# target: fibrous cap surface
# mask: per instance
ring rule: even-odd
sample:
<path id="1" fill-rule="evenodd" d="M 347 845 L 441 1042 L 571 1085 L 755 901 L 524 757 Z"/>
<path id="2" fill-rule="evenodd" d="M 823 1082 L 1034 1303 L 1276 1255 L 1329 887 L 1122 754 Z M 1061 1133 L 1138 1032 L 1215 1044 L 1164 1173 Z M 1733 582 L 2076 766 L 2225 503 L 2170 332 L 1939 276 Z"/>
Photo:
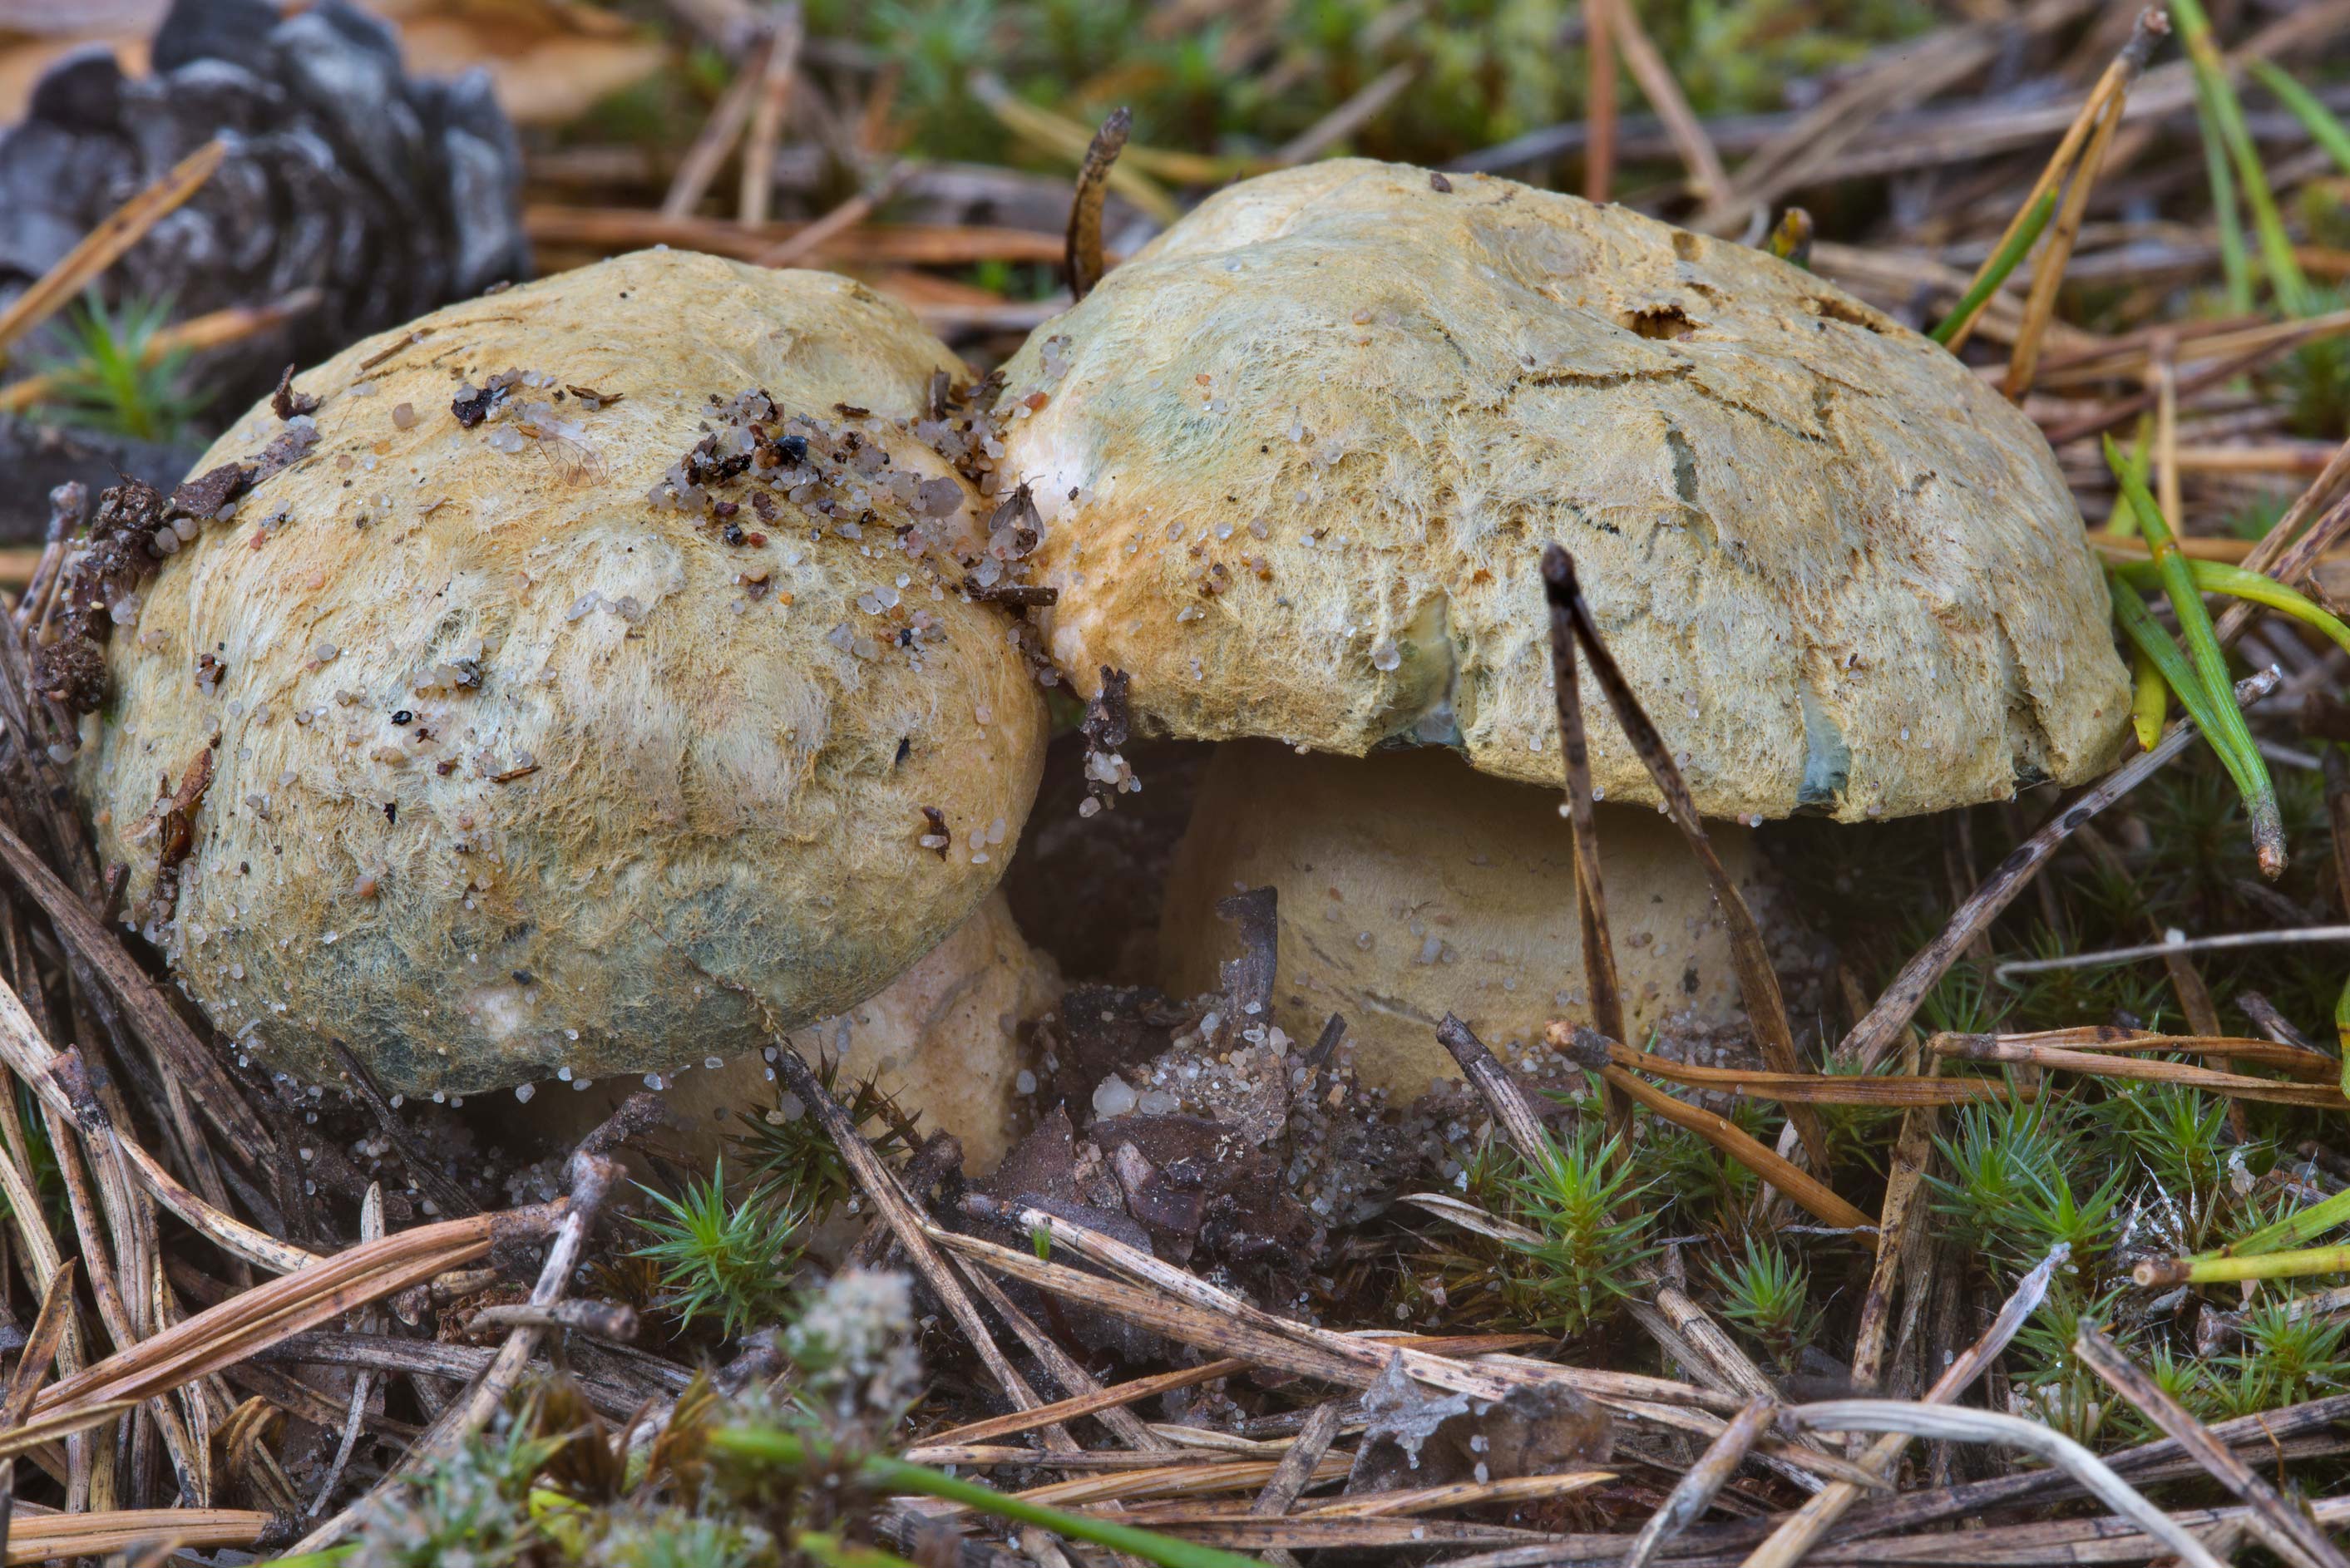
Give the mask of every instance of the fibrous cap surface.
<path id="1" fill-rule="evenodd" d="M 1061 595 L 1050 618 L 1054 657 L 1088 691 L 1104 664 L 1129 670 L 1137 711 L 1177 736 L 1263 736 L 1355 754 L 1395 739 L 1444 742 L 1501 777 L 1562 782 L 1538 555 L 1554 539 L 1574 553 L 1603 631 L 1709 815 L 1887 816 L 2007 796 L 2022 783 L 2088 777 L 2112 760 L 2125 735 L 2127 687 L 2075 507 L 2038 430 L 1950 354 L 1822 280 L 1756 251 L 1504 180 L 1340 160 L 1245 182 L 1211 199 L 1034 336 L 1006 369 L 1006 468 L 1033 482 L 1048 526 L 1037 565 Z M 1653 800 L 1648 777 L 1588 683 L 1595 781 L 1608 799 Z"/>
<path id="2" fill-rule="evenodd" d="M 215 768 L 163 940 L 184 982 L 219 1025 L 290 1072 L 330 1079 L 340 1040 L 390 1089 L 472 1091 L 550 1075 L 637 1074 L 745 1051 L 874 994 L 970 916 L 1010 859 L 1042 765 L 1043 700 L 1002 614 L 958 595 L 955 570 L 905 545 L 968 524 L 976 499 L 947 463 L 908 432 L 936 372 L 963 369 L 908 313 L 847 279 L 663 252 L 636 254 L 453 307 L 356 346 L 294 383 L 317 399 L 315 444 L 161 565 L 134 625 L 115 629 L 107 651 L 114 699 L 79 770 L 106 860 L 131 866 L 134 911 L 156 892 L 153 802 L 209 746 Z M 709 483 L 736 511 L 658 501 L 663 478 L 755 388 L 806 455 Z M 224 435 L 203 466 L 252 458 L 287 428 L 263 406 Z M 467 428 L 452 400 L 515 369 L 494 414 Z M 926 847 L 927 806 L 941 812 L 951 843 Z"/>

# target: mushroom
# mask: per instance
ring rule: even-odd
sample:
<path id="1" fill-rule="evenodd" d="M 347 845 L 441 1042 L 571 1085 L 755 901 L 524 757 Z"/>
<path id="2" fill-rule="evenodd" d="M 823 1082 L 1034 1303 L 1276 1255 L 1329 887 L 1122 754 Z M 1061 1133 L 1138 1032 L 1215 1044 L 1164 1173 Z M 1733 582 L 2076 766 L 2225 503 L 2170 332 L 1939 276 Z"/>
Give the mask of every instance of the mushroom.
<path id="1" fill-rule="evenodd" d="M 962 1143 L 965 1169 L 980 1174 L 993 1168 L 1023 1129 L 1023 1105 L 1035 1085 L 1025 1051 L 1026 1026 L 1051 1010 L 1063 992 L 1054 961 L 1024 941 L 1001 890 L 991 894 L 955 931 L 878 994 L 788 1037 L 785 1044 L 810 1059 L 837 1061 L 841 1086 L 870 1081 L 908 1109 L 922 1111 L 924 1128 L 943 1128 Z M 744 1120 L 785 1115 L 767 1049 L 661 1078 L 665 1118 L 688 1164 L 706 1172 L 745 1131 Z M 596 1081 L 586 1092 L 542 1097 L 548 1132 L 568 1148 L 641 1085 L 633 1079 Z"/>
<path id="2" fill-rule="evenodd" d="M 552 1075 L 634 1075 L 758 1045 L 872 996 L 961 925 L 997 882 L 1035 793 L 1045 732 L 1040 688 L 1003 614 L 958 592 L 976 494 L 916 433 L 964 367 L 905 311 L 848 279 L 665 251 L 635 254 L 446 309 L 346 350 L 225 434 L 150 546 L 165 558 L 142 596 L 117 604 L 104 665 L 115 696 L 78 767 L 106 861 L 130 864 L 129 905 L 214 1023 L 277 1069 L 331 1080 L 344 1045 L 390 1090 L 471 1092 Z"/>
<path id="3" fill-rule="evenodd" d="M 1415 742 L 1451 746 L 1482 774 L 1556 788 L 1564 783 L 1538 553 L 1554 539 L 1574 552 L 1598 622 L 1706 815 L 1750 825 L 1802 811 L 1852 820 L 1943 809 L 2100 773 L 2125 744 L 2128 687 L 2074 504 L 2036 427 L 1946 351 L 1819 278 L 1753 250 L 1506 181 L 1342 159 L 1244 182 L 1215 195 L 1036 332 L 1004 369 L 1003 468 L 1033 485 L 1043 529 L 1032 565 L 1058 599 L 1042 617 L 1052 657 L 1086 695 L 1124 670 L 1138 728 L 1192 739 L 1260 736 L 1348 756 Z M 1655 804 L 1652 780 L 1595 696 L 1589 730 L 1595 792 L 1612 803 Z M 1453 806 L 1433 798 L 1421 843 L 1445 843 Z M 1285 907 L 1285 946 L 1325 922 Z M 1610 810 L 1602 839 L 1632 833 Z"/>
<path id="4" fill-rule="evenodd" d="M 1274 1017 L 1290 1035 L 1311 1042 L 1331 1012 L 1346 1016 L 1361 1080 L 1407 1101 L 1456 1071 L 1434 1033 L 1445 1013 L 1456 1014 L 1495 1048 L 1540 1043 L 1547 1020 L 1588 1012 L 1570 839 L 1550 792 L 1481 774 L 1438 747 L 1381 752 L 1362 759 L 1308 753 L 1262 741 L 1234 741 L 1217 747 L 1170 875 L 1159 937 L 1161 983 L 1178 996 L 1214 990 L 1233 938 L 1214 906 L 1239 888 L 1273 887 L 1280 922 Z M 1643 1041 L 1655 1030 L 1679 1044 L 1697 1044 L 1732 1018 L 1740 1001 L 1727 939 L 1701 870 L 1669 822 L 1651 811 L 1602 807 L 1602 867 L 1627 1030 Z M 1752 899 L 1769 895 L 1756 872 L 1748 832 L 1713 834 L 1727 867 Z"/>

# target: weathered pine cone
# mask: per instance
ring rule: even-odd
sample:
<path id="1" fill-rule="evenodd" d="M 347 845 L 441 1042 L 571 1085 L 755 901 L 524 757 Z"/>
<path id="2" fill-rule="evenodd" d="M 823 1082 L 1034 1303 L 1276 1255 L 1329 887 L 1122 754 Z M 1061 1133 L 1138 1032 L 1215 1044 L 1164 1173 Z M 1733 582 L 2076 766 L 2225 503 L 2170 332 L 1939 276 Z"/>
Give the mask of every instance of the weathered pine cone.
<path id="1" fill-rule="evenodd" d="M 411 79 L 402 72 L 396 31 L 344 0 L 327 0 L 283 21 L 268 0 L 178 0 L 153 38 L 151 75 L 128 78 L 102 48 L 68 56 L 36 85 L 26 120 L 0 135 L 0 306 L 20 293 L 125 200 L 215 136 L 227 141 L 226 161 L 189 202 L 167 216 L 109 273 L 107 287 L 120 297 L 170 297 L 179 317 L 281 298 L 307 286 L 323 292 L 316 309 L 206 360 L 206 384 L 232 409 L 262 393 L 287 362 L 316 363 L 359 337 L 530 272 L 519 216 L 520 150 L 483 72 L 445 81 Z"/>

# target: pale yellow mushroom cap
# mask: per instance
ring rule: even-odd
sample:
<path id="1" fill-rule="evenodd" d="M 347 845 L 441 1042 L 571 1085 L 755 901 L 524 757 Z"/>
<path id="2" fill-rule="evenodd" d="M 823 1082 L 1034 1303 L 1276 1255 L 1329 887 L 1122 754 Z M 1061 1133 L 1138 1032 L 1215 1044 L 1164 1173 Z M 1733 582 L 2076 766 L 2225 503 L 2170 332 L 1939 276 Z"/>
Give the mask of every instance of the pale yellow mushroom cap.
<path id="1" fill-rule="evenodd" d="M 1215 195 L 1035 334 L 1005 369 L 1005 471 L 1033 482 L 1047 529 L 1035 563 L 1060 597 L 1048 618 L 1054 658 L 1088 692 L 1106 664 L 1129 671 L 1137 712 L 1178 737 L 1265 736 L 1353 754 L 1398 738 L 1447 742 L 1501 777 L 1562 783 L 1538 553 L 1554 539 L 1573 552 L 1605 635 L 1710 815 L 1898 815 L 2006 796 L 2024 782 L 2082 780 L 2109 764 L 2126 737 L 2128 687 L 2074 504 L 2036 427 L 1945 350 L 1807 273 L 1752 250 L 1512 182 L 1347 160 L 1260 177 Z M 1649 778 L 1587 681 L 1595 782 L 1610 800 L 1653 801 Z"/>
<path id="2" fill-rule="evenodd" d="M 934 373 L 962 369 L 908 313 L 845 277 L 643 252 L 454 306 L 358 345 L 295 382 L 319 399 L 317 444 L 161 566 L 137 619 L 107 647 L 113 698 L 78 770 L 106 861 L 130 864 L 134 911 L 153 890 L 158 847 L 145 826 L 159 788 L 214 742 L 214 769 L 165 941 L 180 978 L 215 1022 L 276 1067 L 331 1081 L 339 1040 L 390 1089 L 473 1091 L 555 1075 L 607 1077 L 738 1054 L 872 996 L 966 919 L 1011 858 L 1042 766 L 1044 701 L 1003 614 L 960 597 L 955 568 L 904 548 L 911 488 L 928 524 L 967 524 L 975 498 L 945 462 L 909 433 Z M 649 493 L 748 389 L 830 433 L 809 441 L 823 482 L 772 488 L 757 470 L 708 486 L 741 507 L 731 519 L 657 504 Z M 264 405 L 223 437 L 203 466 L 252 458 L 286 428 Z M 463 429 L 452 396 L 513 369 L 509 416 Z M 951 842 L 926 846 L 926 806 L 941 811 Z"/>

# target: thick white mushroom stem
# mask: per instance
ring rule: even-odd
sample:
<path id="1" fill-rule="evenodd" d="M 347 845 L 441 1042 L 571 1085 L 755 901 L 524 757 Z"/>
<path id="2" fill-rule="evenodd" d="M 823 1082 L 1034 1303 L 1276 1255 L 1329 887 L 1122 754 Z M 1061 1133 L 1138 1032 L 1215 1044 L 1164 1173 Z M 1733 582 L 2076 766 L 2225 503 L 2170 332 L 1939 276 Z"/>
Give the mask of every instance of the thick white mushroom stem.
<path id="1" fill-rule="evenodd" d="M 1455 1014 L 1513 1065 L 1540 1044 L 1553 1018 L 1590 1021 L 1572 843 L 1553 790 L 1483 776 L 1441 748 L 1386 752 L 1364 758 L 1296 753 L 1285 746 L 1253 740 L 1222 745 L 1201 778 L 1191 825 L 1170 870 L 1159 935 L 1159 983 L 1173 994 L 1221 990 L 1220 965 L 1232 952 L 1233 930 L 1213 909 L 1236 887 L 1274 888 L 1279 919 L 1272 1020 L 1297 1040 L 1314 1040 L 1333 1011 L 1345 1014 L 1360 1079 L 1407 1101 L 1458 1071 L 1435 1033 L 1445 1014 Z M 1722 921 L 1703 876 L 1675 832 L 1652 811 L 1603 805 L 1596 808 L 1606 885 L 1625 890 L 1612 920 L 1628 1032 L 1707 1050 L 1738 1017 L 1739 998 Z M 1732 874 L 1753 893 L 1761 888 L 1747 829 L 1716 823 L 1712 840 Z"/>

